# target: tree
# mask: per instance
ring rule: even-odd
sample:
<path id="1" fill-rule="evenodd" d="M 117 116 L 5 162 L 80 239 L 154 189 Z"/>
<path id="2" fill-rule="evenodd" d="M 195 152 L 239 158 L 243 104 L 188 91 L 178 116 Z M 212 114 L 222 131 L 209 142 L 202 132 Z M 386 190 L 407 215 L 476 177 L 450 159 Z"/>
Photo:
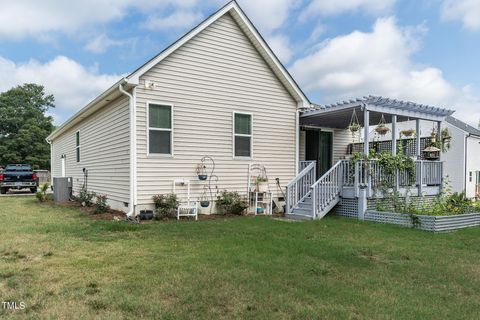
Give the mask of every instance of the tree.
<path id="1" fill-rule="evenodd" d="M 50 165 L 50 147 L 45 139 L 54 129 L 53 118 L 45 114 L 50 108 L 54 108 L 54 99 L 53 95 L 46 95 L 43 86 L 35 84 L 26 84 L 18 86 L 0 94 L 0 165 L 4 165 L 11 163 L 28 163 L 39 169 L 49 169 Z"/>

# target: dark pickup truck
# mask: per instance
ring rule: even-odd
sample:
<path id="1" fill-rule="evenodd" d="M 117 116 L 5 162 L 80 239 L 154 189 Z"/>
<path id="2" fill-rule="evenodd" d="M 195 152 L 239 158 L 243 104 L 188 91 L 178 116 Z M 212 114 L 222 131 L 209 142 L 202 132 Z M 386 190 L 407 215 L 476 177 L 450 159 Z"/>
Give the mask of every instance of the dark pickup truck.
<path id="1" fill-rule="evenodd" d="M 27 164 L 8 164 L 0 175 L 0 194 L 6 194 L 9 189 L 21 189 L 28 188 L 33 193 L 37 192 L 38 183 L 38 179 L 36 173 L 32 171 L 32 166 Z"/>

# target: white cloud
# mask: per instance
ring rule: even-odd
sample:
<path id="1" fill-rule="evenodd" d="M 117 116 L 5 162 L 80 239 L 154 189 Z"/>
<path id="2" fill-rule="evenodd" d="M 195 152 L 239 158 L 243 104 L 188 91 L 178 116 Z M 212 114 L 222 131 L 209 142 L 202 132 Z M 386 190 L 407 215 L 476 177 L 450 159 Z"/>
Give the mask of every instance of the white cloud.
<path id="1" fill-rule="evenodd" d="M 85 49 L 90 52 L 99 54 L 102 53 L 106 52 L 109 48 L 116 46 L 122 46 L 128 43 L 130 41 L 124 40 L 115 40 L 110 38 L 106 35 L 104 34 L 100 34 L 94 38 L 85 45 Z"/>
<path id="2" fill-rule="evenodd" d="M 178 10 L 167 16 L 150 16 L 147 21 L 143 26 L 148 29 L 153 30 L 178 29 L 182 29 L 193 26 L 199 22 L 203 17 L 202 12 L 196 11 Z"/>
<path id="3" fill-rule="evenodd" d="M 480 0 L 446 0 L 442 3 L 442 7 L 441 11 L 443 19 L 452 21 L 455 20 L 462 21 L 463 25 L 466 29 L 473 30 L 480 30 Z"/>
<path id="4" fill-rule="evenodd" d="M 275 35 L 277 36 L 272 36 L 267 39 L 267 41 L 269 45 L 273 51 L 280 60 L 281 62 L 286 64 L 287 63 L 291 60 L 293 54 L 293 50 L 290 45 L 288 37 L 281 35 Z"/>
<path id="5" fill-rule="evenodd" d="M 351 11 L 363 11 L 372 14 L 382 13 L 392 9 L 395 2 L 395 0 L 321 0 L 313 0 L 302 12 L 301 19 L 305 19 L 320 15 L 321 16 L 335 15 Z"/>
<path id="6" fill-rule="evenodd" d="M 111 74 L 112 75 L 99 74 L 96 68 L 88 69 L 75 61 L 63 56 L 58 56 L 50 61 L 43 63 L 33 60 L 23 63 L 17 64 L 10 60 L 0 57 L 0 91 L 4 91 L 18 85 L 31 82 L 44 85 L 47 92 L 54 94 L 56 102 L 56 108 L 51 111 L 60 122 L 64 120 L 66 115 L 70 115 L 81 108 L 94 98 L 121 78 L 121 75 Z"/>
<path id="7" fill-rule="evenodd" d="M 246 13 L 252 20 L 262 33 L 269 34 L 274 30 L 280 28 L 287 20 L 291 11 L 300 2 L 297 0 L 240 0 L 239 3 Z"/>
<path id="8" fill-rule="evenodd" d="M 458 110 L 457 114 L 465 120 L 476 122 L 480 117 L 480 100 L 462 88 L 455 87 L 444 78 L 441 70 L 434 67 L 418 65 L 412 62 L 412 55 L 419 47 L 419 34 L 423 33 L 423 28 L 402 28 L 397 25 L 394 18 L 383 18 L 377 20 L 371 32 L 363 32 L 355 31 L 347 35 L 337 37 L 322 43 L 316 51 L 296 61 L 291 68 L 293 74 L 307 92 L 320 92 L 323 97 L 323 104 L 373 94 L 454 108 Z M 470 112 L 470 117 L 465 116 Z"/>
<path id="9" fill-rule="evenodd" d="M 123 18 L 132 10 L 136 10 L 148 16 L 152 13 L 157 13 L 171 7 L 178 9 L 190 8 L 198 4 L 200 0 L 84 0 L 80 1 L 46 0 L 38 1 L 22 0 L 3 1 L 0 13 L 0 39 L 18 39 L 41 36 L 54 32 L 58 32 L 70 34 Z"/>

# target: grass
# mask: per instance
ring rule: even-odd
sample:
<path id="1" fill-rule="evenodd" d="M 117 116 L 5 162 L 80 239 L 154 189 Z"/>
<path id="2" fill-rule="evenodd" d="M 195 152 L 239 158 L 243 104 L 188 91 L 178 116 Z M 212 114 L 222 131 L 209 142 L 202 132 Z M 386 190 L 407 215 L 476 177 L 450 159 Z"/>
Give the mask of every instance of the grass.
<path id="1" fill-rule="evenodd" d="M 0 318 L 45 318 L 80 319 L 91 318 L 114 319 L 130 318 L 199 319 L 265 318 L 278 319 L 477 319 L 479 315 L 480 283 L 480 227 L 447 234 L 435 234 L 388 225 L 373 224 L 345 218 L 328 217 L 320 221 L 304 223 L 291 223 L 258 217 L 192 222 L 164 222 L 145 225 L 131 225 L 120 222 L 94 221 L 75 209 L 42 204 L 29 197 L 1 197 L 0 202 L 0 301 L 24 301 L 26 310 L 11 311 L 0 308 Z"/>

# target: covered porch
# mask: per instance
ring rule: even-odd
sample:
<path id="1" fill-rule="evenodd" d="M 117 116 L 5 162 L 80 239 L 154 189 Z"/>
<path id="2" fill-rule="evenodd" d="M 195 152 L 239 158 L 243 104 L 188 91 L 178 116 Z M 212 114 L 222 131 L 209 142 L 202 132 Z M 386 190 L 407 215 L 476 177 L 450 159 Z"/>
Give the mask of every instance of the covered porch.
<path id="1" fill-rule="evenodd" d="M 353 100 L 326 106 L 319 106 L 304 110 L 300 116 L 301 130 L 305 132 L 300 154 L 301 164 L 297 182 L 304 185 L 310 183 L 310 188 L 305 188 L 288 201 L 287 210 L 295 211 L 295 203 L 312 201 L 312 211 L 315 217 L 321 217 L 331 210 L 339 198 L 352 198 L 363 199 L 383 197 L 380 187 L 388 180 L 389 188 L 403 196 L 410 195 L 418 196 L 439 194 L 442 190 L 443 176 L 443 164 L 441 160 L 440 149 L 432 148 L 435 152 L 429 153 L 428 146 L 433 146 L 434 138 L 427 144 L 413 132 L 420 132 L 420 120 L 426 120 L 435 124 L 435 131 L 439 140 L 443 121 L 454 111 L 410 102 L 370 96 L 362 99 Z M 410 129 L 409 148 L 413 164 L 410 170 L 396 170 L 393 176 L 386 173 L 377 157 L 380 153 L 387 152 L 393 156 L 401 153 L 405 154 L 403 141 L 397 123 L 413 120 L 417 127 Z M 379 140 L 381 132 L 391 132 L 390 150 L 377 150 L 375 142 Z M 354 142 L 361 145 L 361 149 L 353 154 L 349 148 Z M 320 136 L 322 132 L 330 132 L 330 141 Z M 288 188 L 297 190 L 296 184 L 290 184 Z M 311 204 L 300 206 L 304 209 Z M 314 138 L 318 133 L 319 139 Z"/>

